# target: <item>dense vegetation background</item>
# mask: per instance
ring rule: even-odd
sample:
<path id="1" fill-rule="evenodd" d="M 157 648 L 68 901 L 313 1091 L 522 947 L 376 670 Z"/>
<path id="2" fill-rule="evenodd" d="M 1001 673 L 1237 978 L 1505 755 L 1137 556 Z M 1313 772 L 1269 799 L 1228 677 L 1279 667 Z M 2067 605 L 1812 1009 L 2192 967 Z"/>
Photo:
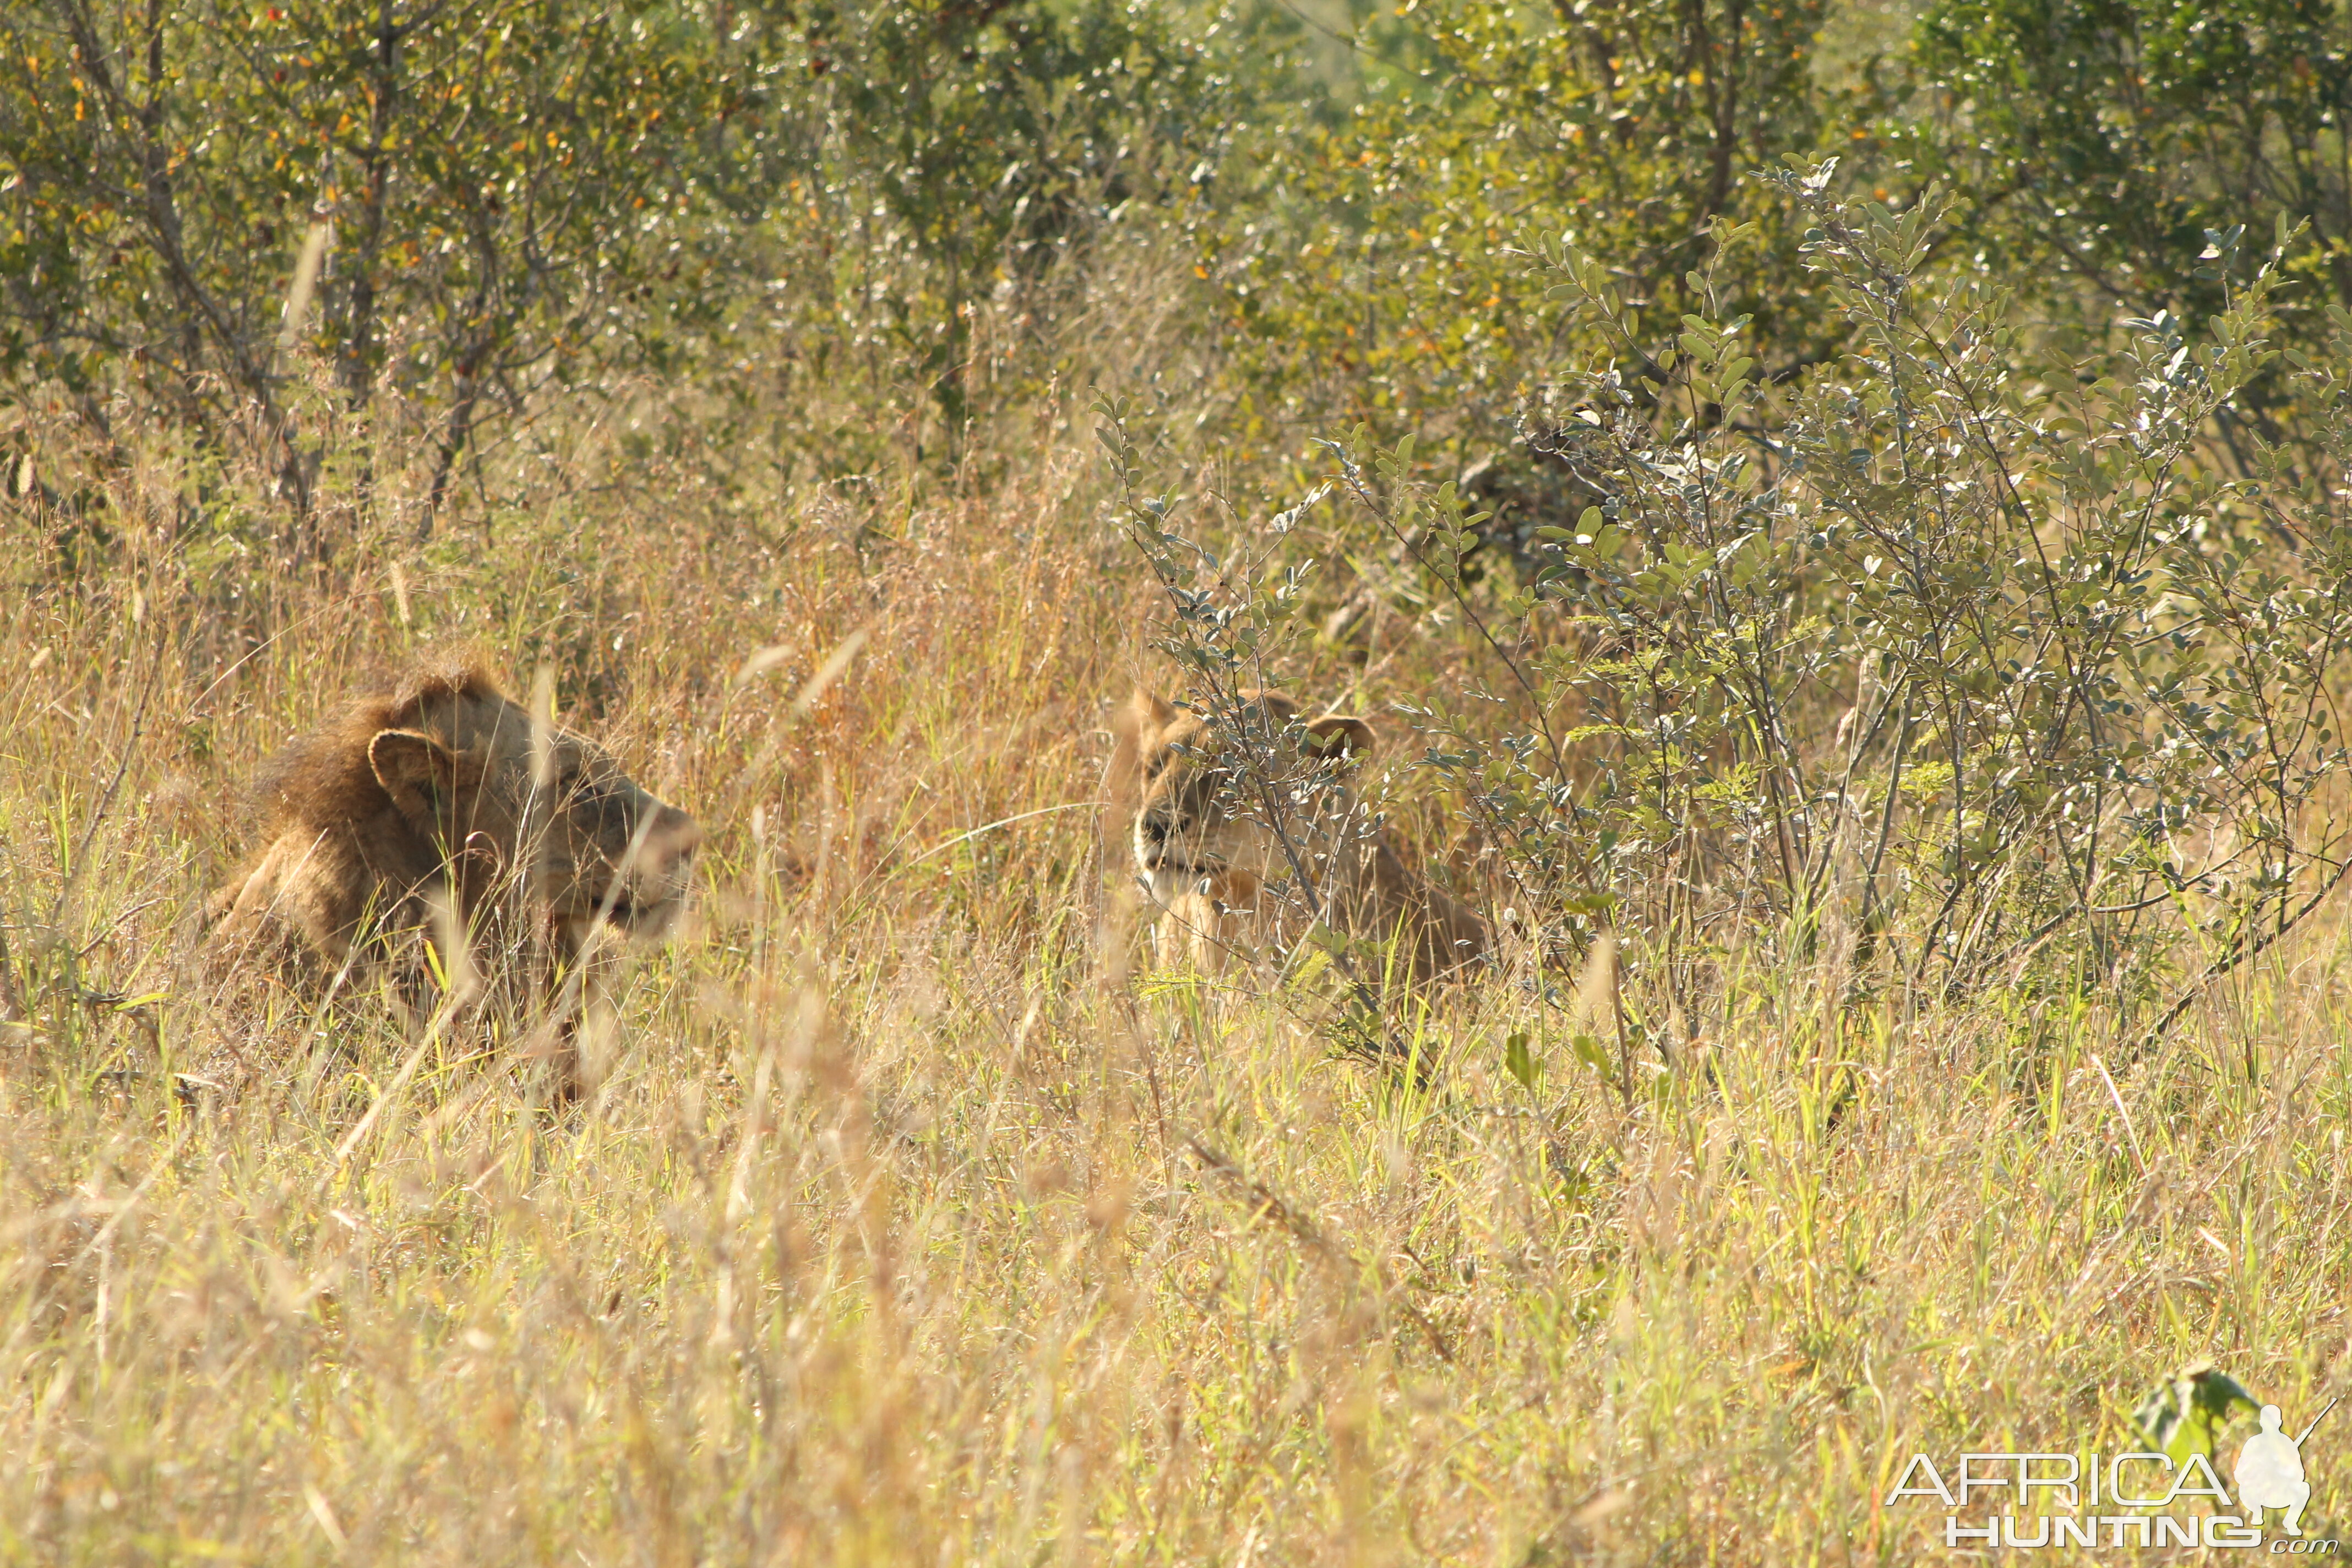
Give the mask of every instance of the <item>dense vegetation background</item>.
<path id="1" fill-rule="evenodd" d="M 1853 331 L 1807 284 L 1801 215 L 1757 175 L 1836 157 L 1835 190 L 1907 210 L 1937 182 L 1966 197 L 1934 237 L 1935 271 L 1996 280 L 2075 353 L 2105 344 L 2122 315 L 2201 321 L 2222 307 L 2206 232 L 2298 220 L 2283 330 L 2304 342 L 2352 286 L 2343 142 L 2344 19 L 2327 5 L 1408 5 L 1390 11 L 1007 3 L 832 7 L 444 4 L 278 7 L 30 5 L 6 18 L 5 374 L 21 415 L 67 413 L 103 445 L 122 417 L 185 433 L 205 452 L 259 442 L 298 515 L 315 510 L 320 464 L 400 428 L 425 469 L 392 490 L 417 533 L 478 460 L 521 447 L 551 413 L 602 398 L 652 426 L 759 433 L 753 450 L 706 438 L 714 474 L 780 469 L 786 484 L 893 462 L 935 484 L 953 474 L 972 428 L 1130 367 L 1071 323 L 1080 299 L 1108 285 L 1186 318 L 1181 358 L 1150 368 L 1210 414 L 1197 439 L 1274 473 L 1308 435 L 1368 413 L 1446 440 L 1449 462 L 1510 447 L 1518 397 L 1556 371 L 1566 343 L 1527 254 L 1565 236 L 1607 262 L 1661 326 L 1699 303 L 1695 271 L 1744 314 L 1762 375 L 1785 385 L 1832 362 Z M 896 441 L 825 426 L 814 408 L 849 377 Z"/>
<path id="2" fill-rule="evenodd" d="M 2205 1443 L 2242 1410 L 2158 1422 L 2137 1402 L 2206 1357 L 2294 1413 L 2347 1381 L 2344 662 L 2352 630 L 2352 16 L 2332 0 L 1702 0 L 574 4 L 572 0 L 335 0 L 279 5 L 32 0 L 0 9 L 0 615 L 20 673 L 0 702 L 0 1545 L 23 1559 L 994 1561 L 1909 1561 L 1928 1524 L 1879 1500 L 1911 1451 Z M 478 640 L 710 826 L 703 921 L 644 967 L 600 1091 L 557 1117 L 484 1033 L 410 1039 L 389 1016 L 252 1006 L 203 979 L 194 916 L 239 852 L 235 801 L 253 766 L 366 668 L 449 636 Z M 1097 822 L 1109 703 L 1138 678 L 1212 703 L 1264 680 L 1378 718 L 1387 748 L 1369 783 L 1412 856 L 1496 921 L 1494 971 L 1405 1018 L 1367 1018 L 1314 974 L 1223 988 L 1141 973 L 1116 828 Z"/>

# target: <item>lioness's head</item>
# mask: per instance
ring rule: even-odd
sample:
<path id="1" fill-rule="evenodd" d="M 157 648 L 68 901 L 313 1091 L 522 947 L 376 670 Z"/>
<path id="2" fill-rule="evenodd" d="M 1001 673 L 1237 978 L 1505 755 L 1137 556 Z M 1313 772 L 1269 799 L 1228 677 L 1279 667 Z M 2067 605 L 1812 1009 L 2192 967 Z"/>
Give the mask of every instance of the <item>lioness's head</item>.
<path id="1" fill-rule="evenodd" d="M 646 938 L 665 932 L 685 900 L 700 830 L 690 816 L 644 790 L 593 740 L 550 724 L 535 742 L 530 714 L 506 697 L 477 665 L 462 661 L 421 667 L 388 694 L 358 700 L 335 721 L 289 747 L 265 773 L 260 791 L 264 815 L 284 834 L 310 830 L 346 838 L 366 864 L 388 880 L 414 885 L 438 874 L 470 910 L 500 887 L 519 889 L 575 948 L 601 925 Z"/>
<path id="2" fill-rule="evenodd" d="M 1371 728 L 1360 719 L 1328 715 L 1302 722 L 1298 704 L 1277 693 L 1249 690 L 1230 711 L 1213 715 L 1177 709 L 1149 691 L 1138 690 L 1121 717 L 1120 740 L 1137 797 L 1132 836 L 1136 864 L 1157 902 L 1171 907 L 1181 896 L 1203 892 L 1236 907 L 1253 900 L 1261 885 L 1293 873 L 1293 854 L 1316 862 L 1328 858 L 1328 828 L 1349 803 L 1345 779 L 1373 743 Z M 1305 869 L 1320 877 L 1322 867 L 1309 863 Z"/>
<path id="3" fill-rule="evenodd" d="M 1208 712 L 1181 710 L 1140 689 L 1119 714 L 1110 783 L 1114 804 L 1133 807 L 1132 848 L 1139 875 L 1160 911 L 1154 940 L 1164 963 L 1181 957 L 1211 972 L 1237 952 L 1288 960 L 1315 924 L 1359 944 L 1357 978 L 1381 984 L 1393 975 L 1415 984 L 1462 973 L 1489 947 L 1486 927 L 1475 912 L 1409 868 L 1386 838 L 1380 817 L 1360 805 L 1354 786 L 1359 764 L 1373 746 L 1373 730 L 1360 719 L 1334 715 L 1305 720 L 1297 704 L 1277 693 L 1248 691 Z"/>

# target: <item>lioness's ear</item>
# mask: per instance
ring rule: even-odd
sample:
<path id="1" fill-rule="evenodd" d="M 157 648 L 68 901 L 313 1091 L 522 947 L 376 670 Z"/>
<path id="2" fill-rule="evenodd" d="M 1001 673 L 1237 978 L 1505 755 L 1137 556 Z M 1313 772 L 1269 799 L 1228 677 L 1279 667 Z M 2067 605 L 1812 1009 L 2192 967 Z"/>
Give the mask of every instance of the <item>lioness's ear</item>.
<path id="1" fill-rule="evenodd" d="M 1353 762 L 1369 753 L 1374 745 L 1375 733 L 1370 725 L 1360 719 L 1339 716 L 1327 716 L 1309 722 L 1306 727 L 1309 751 L 1320 759 Z"/>
<path id="2" fill-rule="evenodd" d="M 1114 750 L 1107 773 L 1107 784 L 1113 805 L 1122 809 L 1130 803 L 1142 777 L 1144 750 L 1156 742 L 1159 733 L 1175 715 L 1175 710 L 1154 694 L 1139 685 L 1126 702 L 1118 706 L 1113 715 Z"/>
<path id="3" fill-rule="evenodd" d="M 1244 707 L 1255 707 L 1275 729 L 1285 728 L 1300 714 L 1301 709 L 1296 700 L 1279 691 L 1259 689 L 1248 689 L 1236 693 Z"/>
<path id="4" fill-rule="evenodd" d="M 402 815 L 417 819 L 429 819 L 454 791 L 456 764 L 449 752 L 430 736 L 406 730 L 384 730 L 374 734 L 367 749 L 372 771 Z"/>
<path id="5" fill-rule="evenodd" d="M 1156 693 L 1138 685 L 1126 707 L 1124 719 L 1139 737 L 1164 728 L 1177 717 L 1177 710 Z"/>

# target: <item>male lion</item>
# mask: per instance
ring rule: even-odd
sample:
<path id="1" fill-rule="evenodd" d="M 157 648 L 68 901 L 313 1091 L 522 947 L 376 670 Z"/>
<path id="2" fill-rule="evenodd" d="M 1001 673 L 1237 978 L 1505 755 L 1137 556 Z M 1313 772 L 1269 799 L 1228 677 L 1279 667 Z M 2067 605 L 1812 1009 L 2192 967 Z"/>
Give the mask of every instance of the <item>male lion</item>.
<path id="1" fill-rule="evenodd" d="M 532 720 L 468 657 L 428 658 L 390 686 L 356 696 L 320 727 L 289 744 L 262 768 L 255 800 L 266 846 L 207 905 L 215 952 L 233 964 L 263 952 L 316 982 L 341 972 L 389 967 L 397 994 L 417 1002 L 430 987 L 421 939 L 465 948 L 467 960 L 489 967 L 532 938 L 566 964 L 581 959 L 603 928 L 647 940 L 663 934 L 684 901 L 700 830 L 689 816 L 641 790 L 594 742 L 549 725 L 535 752 Z M 440 954 L 445 977 L 460 956 Z"/>
<path id="2" fill-rule="evenodd" d="M 1161 963 L 1186 957 L 1211 973 L 1235 953 L 1289 954 L 1315 923 L 1374 944 L 1359 973 L 1374 984 L 1391 973 L 1418 984 L 1476 960 L 1489 945 L 1486 927 L 1469 909 L 1407 868 L 1355 798 L 1349 777 L 1375 738 L 1364 720 L 1333 715 L 1301 722 L 1298 704 L 1276 692 L 1244 691 L 1229 713 L 1184 712 L 1140 688 L 1119 716 L 1112 775 L 1115 793 L 1134 802 L 1132 847 L 1139 879 L 1162 913 L 1154 938 Z"/>

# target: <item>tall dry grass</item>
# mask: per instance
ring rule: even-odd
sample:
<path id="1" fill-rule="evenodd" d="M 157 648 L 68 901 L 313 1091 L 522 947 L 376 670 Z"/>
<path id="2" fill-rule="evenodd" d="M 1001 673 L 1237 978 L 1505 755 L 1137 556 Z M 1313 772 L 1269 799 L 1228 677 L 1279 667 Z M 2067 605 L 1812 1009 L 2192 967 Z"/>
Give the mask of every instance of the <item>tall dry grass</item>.
<path id="1" fill-rule="evenodd" d="M 16 678 L 0 689 L 0 916 L 8 945 L 0 1101 L 0 1555 L 22 1562 L 775 1563 L 1906 1563 L 1928 1554 L 1928 1510 L 1878 1502 L 1913 1450 L 2118 1448 L 2137 1396 L 2179 1364 L 2208 1356 L 2298 1414 L 2348 1384 L 2344 921 L 2284 942 L 2214 989 L 2153 1057 L 2112 1064 L 2116 1018 L 2013 997 L 1842 1010 L 1814 973 L 1732 963 L 1720 1024 L 1631 1108 L 1562 1044 L 1563 1026 L 1507 979 L 1448 1000 L 1424 1024 L 1427 1083 L 1340 1058 L 1282 1000 L 1148 973 L 1097 811 L 1108 701 L 1156 666 L 1144 630 L 1156 606 L 1111 532 L 1081 430 L 1043 423 L 985 494 L 919 493 L 894 481 L 730 500 L 596 435 L 424 551 L 354 529 L 324 568 L 222 550 L 219 524 L 269 516 L 249 479 L 195 482 L 167 456 L 89 482 L 111 493 L 104 539 L 38 506 L 9 512 L 0 620 Z M 710 828 L 699 918 L 629 981 L 614 1073 L 585 1104 L 545 1115 L 505 1061 L 411 1055 L 389 1011 L 258 1012 L 201 979 L 191 917 L 236 859 L 240 781 L 363 668 L 448 635 L 482 641 L 521 685 L 551 668 L 563 710 Z M 1459 649 L 1410 630 L 1351 680 L 1365 710 L 1459 674 Z M 2319 1514 L 2341 1512 L 2352 1443 L 2330 1432 L 2308 1449 Z M 1425 858 L 1442 860 L 1444 810 L 1398 775 Z M 1505 1073 L 1503 1039 L 1535 1035 L 1534 1089 Z M 1302 690 L 1344 684 L 1301 650 Z"/>

